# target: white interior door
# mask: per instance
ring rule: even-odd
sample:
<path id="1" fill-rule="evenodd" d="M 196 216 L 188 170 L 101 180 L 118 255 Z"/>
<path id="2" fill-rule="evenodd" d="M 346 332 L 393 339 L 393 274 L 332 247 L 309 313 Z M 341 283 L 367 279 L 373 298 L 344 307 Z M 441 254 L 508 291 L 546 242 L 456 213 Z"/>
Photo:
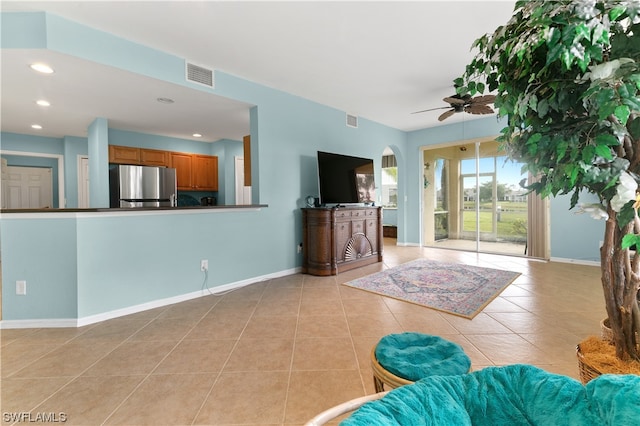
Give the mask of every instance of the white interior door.
<path id="1" fill-rule="evenodd" d="M 251 204 L 251 186 L 244 186 L 244 157 L 237 156 L 234 157 L 235 161 L 235 189 L 236 205 Z"/>
<path id="2" fill-rule="evenodd" d="M 8 166 L 5 187 L 7 208 L 13 209 L 34 208 L 53 208 L 53 199 L 52 172 L 51 168 Z"/>
<path id="3" fill-rule="evenodd" d="M 80 156 L 78 163 L 78 208 L 89 208 L 89 168 L 88 157 L 84 157 Z"/>

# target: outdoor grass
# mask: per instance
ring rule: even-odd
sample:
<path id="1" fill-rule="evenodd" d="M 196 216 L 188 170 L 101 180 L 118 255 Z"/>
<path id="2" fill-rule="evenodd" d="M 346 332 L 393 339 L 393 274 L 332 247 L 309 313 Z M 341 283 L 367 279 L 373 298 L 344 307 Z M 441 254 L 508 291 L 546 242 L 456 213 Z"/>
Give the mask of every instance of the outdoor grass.
<path id="1" fill-rule="evenodd" d="M 522 223 L 526 224 L 527 218 L 527 207 L 526 203 L 522 203 L 500 202 L 502 209 L 500 215 L 500 219 L 497 223 L 497 237 L 502 238 L 526 240 L 526 229 L 518 225 Z M 493 215 L 490 203 L 481 204 L 479 214 L 480 232 L 484 232 L 489 233 L 493 232 Z M 476 232 L 476 214 L 473 202 L 465 203 L 465 209 L 463 212 L 463 230 L 466 232 Z"/>

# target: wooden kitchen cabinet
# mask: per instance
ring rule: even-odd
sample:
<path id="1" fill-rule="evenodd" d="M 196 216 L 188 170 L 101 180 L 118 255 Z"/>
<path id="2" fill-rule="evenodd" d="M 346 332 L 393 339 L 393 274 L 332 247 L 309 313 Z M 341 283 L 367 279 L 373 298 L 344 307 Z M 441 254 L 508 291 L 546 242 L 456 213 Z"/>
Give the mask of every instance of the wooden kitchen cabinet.
<path id="1" fill-rule="evenodd" d="M 218 158 L 215 156 L 193 155 L 192 172 L 192 177 L 194 189 L 210 191 L 218 191 Z"/>
<path id="2" fill-rule="evenodd" d="M 244 186 L 251 186 L 251 139 L 250 135 L 248 135 L 243 137 L 244 173 Z"/>
<path id="3" fill-rule="evenodd" d="M 146 166 L 152 166 L 169 167 L 171 163 L 170 152 L 161 150 L 148 149 L 144 149 L 140 148 L 140 164 Z"/>
<path id="4" fill-rule="evenodd" d="M 169 151 L 122 146 L 113 145 L 109 145 L 109 163 L 118 164 L 152 166 L 169 167 L 171 160 Z"/>
<path id="5" fill-rule="evenodd" d="M 193 154 L 179 153 L 171 153 L 171 167 L 176 168 L 177 188 L 181 190 L 218 191 L 218 158 L 215 156 L 209 156 Z"/>
<path id="6" fill-rule="evenodd" d="M 177 190 L 193 190 L 192 171 L 192 160 L 193 156 L 190 154 L 172 152 L 171 155 L 171 167 L 176 169 Z"/>
<path id="7" fill-rule="evenodd" d="M 118 164 L 123 164 L 136 165 L 140 164 L 140 148 L 113 145 L 109 145 L 109 163 Z"/>
<path id="8" fill-rule="evenodd" d="M 177 190 L 208 191 L 218 191 L 218 157 L 205 155 L 177 152 L 113 145 L 109 145 L 109 163 L 118 164 L 171 167 L 176 169 Z"/>

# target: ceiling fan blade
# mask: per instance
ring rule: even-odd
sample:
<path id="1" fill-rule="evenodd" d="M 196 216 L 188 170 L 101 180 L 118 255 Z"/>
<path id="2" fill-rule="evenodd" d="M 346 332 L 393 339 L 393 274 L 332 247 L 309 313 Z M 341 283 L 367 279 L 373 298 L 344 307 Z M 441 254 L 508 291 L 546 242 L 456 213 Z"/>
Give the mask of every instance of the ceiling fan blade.
<path id="1" fill-rule="evenodd" d="M 472 104 L 470 105 L 465 107 L 465 112 L 472 114 L 490 114 L 495 113 L 493 109 L 487 105 L 481 104 Z"/>
<path id="2" fill-rule="evenodd" d="M 428 109 L 413 112 L 410 114 L 416 114 L 431 111 L 442 109 L 446 109 L 451 107 L 447 106 L 444 106 L 446 107 L 440 107 Z"/>
<path id="3" fill-rule="evenodd" d="M 446 97 L 442 100 L 452 105 L 461 105 L 466 103 L 468 99 L 456 97 Z"/>
<path id="4" fill-rule="evenodd" d="M 456 113 L 455 109 L 451 109 L 451 110 L 445 112 L 438 117 L 438 121 L 442 121 Z"/>
<path id="5" fill-rule="evenodd" d="M 482 96 L 478 96 L 471 99 L 469 101 L 470 104 L 486 104 L 493 103 L 495 100 L 496 96 L 494 95 L 486 95 Z"/>

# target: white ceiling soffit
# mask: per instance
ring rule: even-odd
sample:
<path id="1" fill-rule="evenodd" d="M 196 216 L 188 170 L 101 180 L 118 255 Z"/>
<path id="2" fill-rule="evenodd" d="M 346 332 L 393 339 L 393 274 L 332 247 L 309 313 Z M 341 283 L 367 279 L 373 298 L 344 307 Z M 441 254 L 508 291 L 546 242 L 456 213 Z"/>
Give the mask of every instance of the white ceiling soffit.
<path id="1" fill-rule="evenodd" d="M 47 50 L 12 50 L 2 50 L 1 70 L 2 74 L 2 130 L 6 132 L 41 135 L 54 137 L 73 136 L 86 136 L 88 127 L 96 117 L 107 118 L 110 128 L 188 139 L 211 141 L 222 139 L 239 140 L 249 132 L 249 111 L 250 105 L 211 94 Z M 50 64 L 56 70 L 53 74 L 45 75 L 32 71 L 27 65 L 41 61 Z M 34 105 L 38 99 L 46 99 L 52 106 L 44 108 Z M 33 130 L 29 126 L 35 123 L 43 125 L 42 131 Z M 158 102 L 157 98 L 169 98 L 175 102 L 169 104 Z M 193 138 L 194 133 L 202 134 L 202 138 Z"/>
<path id="2" fill-rule="evenodd" d="M 475 39 L 507 22 L 511 15 L 515 1 L 451 1 L 294 1 L 282 2 L 260 1 L 167 1 L 1 2 L 1 10 L 44 10 L 84 24 L 224 72 L 330 106 L 366 119 L 407 131 L 479 118 L 466 114 L 456 114 L 441 124 L 436 120 L 443 110 L 411 115 L 413 111 L 446 106 L 441 99 L 454 93 L 452 80 L 460 75 L 473 56 L 470 47 Z M 199 96 L 193 90 L 190 95 Z"/>

